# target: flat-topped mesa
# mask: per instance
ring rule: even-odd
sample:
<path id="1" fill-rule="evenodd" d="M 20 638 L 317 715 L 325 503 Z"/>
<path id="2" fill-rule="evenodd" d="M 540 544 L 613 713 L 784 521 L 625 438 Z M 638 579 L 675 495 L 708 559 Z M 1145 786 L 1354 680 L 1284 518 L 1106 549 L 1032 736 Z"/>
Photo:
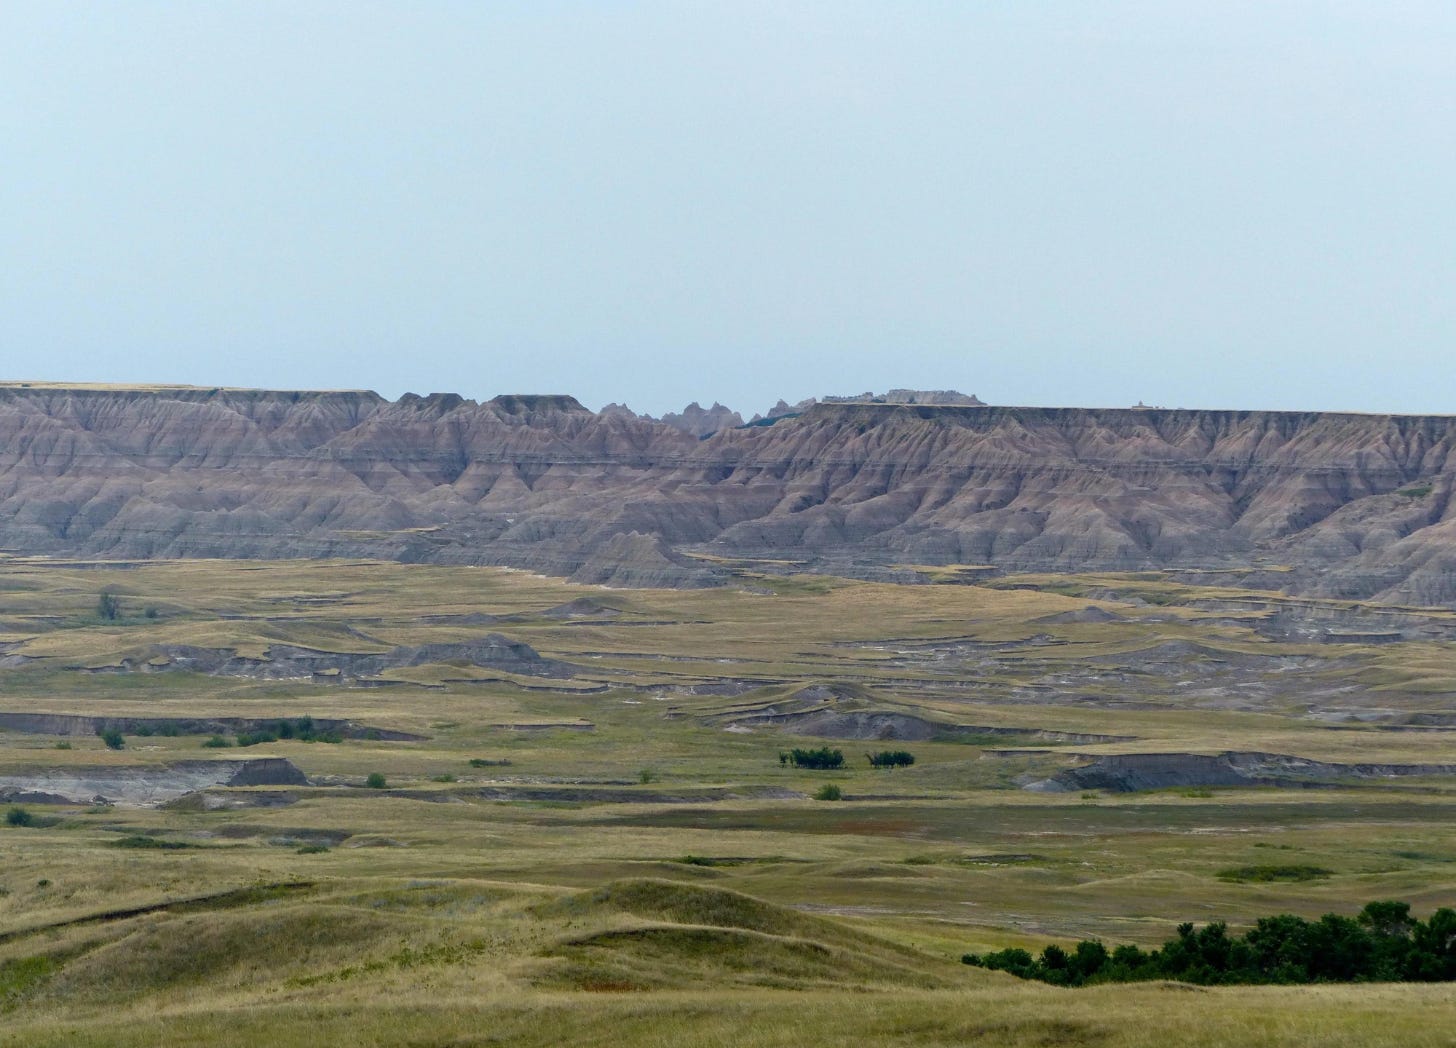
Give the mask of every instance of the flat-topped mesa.
<path id="1" fill-rule="evenodd" d="M 1456 418 L 1269 411 L 1049 408 L 852 401 L 814 404 L 765 424 L 720 429 L 705 437 L 623 411 L 592 413 L 570 396 L 509 395 L 478 403 L 455 394 L 409 395 L 391 404 L 371 392 L 300 392 L 0 385 L 0 548 L 16 553 L 120 558 L 365 556 L 436 563 L 499 564 L 613 585 L 696 585 L 726 578 L 724 559 L 763 558 L 814 570 L 881 578 L 915 578 L 903 565 L 980 564 L 1002 571 L 1178 570 L 1231 572 L 1223 578 L 1296 592 L 1417 604 L 1456 603 Z"/>
<path id="2" fill-rule="evenodd" d="M 464 406 L 475 406 L 475 402 L 453 393 L 432 393 L 423 397 L 413 393 L 404 393 L 392 407 L 404 409 L 414 409 L 423 414 L 441 416 Z"/>
<path id="3" fill-rule="evenodd" d="M 246 406 L 306 403 L 344 407 L 356 411 L 373 409 L 389 403 L 375 391 L 360 389 L 314 390 L 275 390 L 241 387 L 202 387 L 186 385 L 122 385 L 0 381 L 0 403 L 26 403 L 40 405 L 127 403 L 223 404 L 246 410 Z"/>
<path id="4" fill-rule="evenodd" d="M 827 396 L 821 399 L 811 397 L 792 405 L 781 399 L 763 415 L 755 414 L 749 424 L 772 422 L 782 417 L 801 414 L 818 403 L 831 404 L 885 404 L 943 406 L 983 406 L 984 402 L 974 395 L 966 395 L 953 390 L 935 391 L 904 389 L 892 389 L 883 394 L 870 392 L 849 396 Z"/>
<path id="5" fill-rule="evenodd" d="M 796 414 L 822 418 L 850 418 L 887 420 L 914 417 L 927 419 L 942 418 L 962 427 L 981 428 L 1004 423 L 1010 419 L 1062 427 L 1094 421 L 1098 425 L 1119 427 L 1132 426 L 1151 427 L 1164 432 L 1190 425 L 1226 427 L 1252 424 L 1290 434 L 1315 424 L 1325 426 L 1351 424 L 1366 427 L 1373 423 L 1408 430 L 1418 428 L 1441 433 L 1456 424 L 1456 415 L 1406 415 L 1402 414 L 1295 410 L 1217 408 L 1171 408 L 1136 405 L 1128 407 L 1059 407 L 1024 405 L 997 405 L 961 403 L 932 404 L 907 401 L 863 400 L 849 397 L 824 399 L 796 407 Z"/>
<path id="6" fill-rule="evenodd" d="M 273 389 L 258 387 L 200 386 L 187 384 L 111 383 L 99 383 L 47 381 L 0 380 L 0 391 L 92 393 L 114 395 L 131 393 L 160 394 L 185 399 L 205 398 L 222 394 L 273 397 L 325 397 L 337 395 L 363 395 L 378 398 L 378 394 L 371 390 L 346 388 L 338 389 Z"/>
<path id="7" fill-rule="evenodd" d="M 905 389 L 892 389 L 883 394 L 868 392 L 851 396 L 827 396 L 821 399 L 823 403 L 870 403 L 942 406 L 981 406 L 984 402 L 973 394 L 967 395 L 954 390 L 943 390 L 937 391 Z"/>
<path id="8" fill-rule="evenodd" d="M 512 394 L 496 396 L 487 403 L 503 415 L 537 415 L 561 413 L 593 414 L 573 396 L 559 394 L 553 395 Z"/>

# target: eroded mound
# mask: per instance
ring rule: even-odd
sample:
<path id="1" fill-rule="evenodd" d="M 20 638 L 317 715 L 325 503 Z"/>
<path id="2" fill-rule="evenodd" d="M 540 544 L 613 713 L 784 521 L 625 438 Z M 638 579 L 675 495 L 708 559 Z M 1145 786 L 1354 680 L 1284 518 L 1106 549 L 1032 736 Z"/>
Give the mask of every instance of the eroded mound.
<path id="1" fill-rule="evenodd" d="M 235 649 L 180 645 L 155 645 L 140 653 L 122 657 L 113 664 L 88 669 L 98 673 L 183 671 L 255 679 L 309 679 L 316 683 L 375 683 L 387 671 L 436 664 L 474 667 L 509 674 L 565 679 L 576 674 L 576 666 L 544 657 L 529 645 L 494 632 L 469 640 L 397 647 L 384 651 L 332 651 L 285 643 L 270 644 L 261 658 L 242 656 Z"/>
<path id="2" fill-rule="evenodd" d="M 166 734 L 196 735 L 231 734 L 276 730 L 284 718 L 230 717 L 125 717 L 43 713 L 0 712 L 0 730 L 32 734 L 91 737 L 110 729 L 133 735 Z M 417 734 L 372 726 L 342 719 L 309 717 L 308 721 L 315 731 L 345 738 L 363 738 L 379 741 L 419 741 L 426 737 Z"/>
<path id="3" fill-rule="evenodd" d="M 81 993 L 92 999 L 132 999 L 143 993 L 194 986 L 244 986 L 294 973 L 326 972 L 355 962 L 361 951 L 385 949 L 404 939 L 410 930 L 407 919 L 331 906 L 291 905 L 278 909 L 245 908 L 234 911 L 193 914 L 139 925 L 119 938 L 66 963 L 48 989 L 61 997 Z"/>
<path id="4" fill-rule="evenodd" d="M 803 988 L 849 984 L 930 987 L 955 985 L 955 975 L 934 959 L 888 941 L 850 929 L 831 920 L 802 913 L 726 889 L 654 879 L 622 880 L 542 907 L 542 913 L 568 916 L 573 924 L 585 923 L 590 930 L 564 939 L 546 953 L 555 962 L 538 978 L 541 983 L 590 989 L 625 990 L 702 986 L 763 986 Z"/>
<path id="5" fill-rule="evenodd" d="M 1278 786 L 1293 787 L 1384 778 L 1456 775 L 1456 764 L 1421 764 L 1329 763 L 1280 754 L 1230 751 L 1215 755 L 1184 753 L 1150 753 L 1111 755 L 1030 784 L 1026 788 L 1043 793 L 1098 789 L 1116 792 L 1195 787 Z"/>
<path id="6" fill-rule="evenodd" d="M 944 720 L 893 707 L 877 699 L 872 691 L 862 686 L 839 684 L 811 684 L 781 696 L 772 691 L 765 701 L 744 704 L 711 716 L 710 721 L 734 731 L 763 727 L 801 736 L 864 741 L 976 741 L 1009 740 L 1068 743 L 1090 745 L 1109 742 L 1130 741 L 1133 737 L 1004 726 L 973 725 Z"/>
<path id="7" fill-rule="evenodd" d="M 0 775 L 0 802 L 19 801 L 38 803 L 92 804 L 101 803 L 146 807 L 158 806 L 189 793 L 217 786 L 285 786 L 308 785 L 305 775 L 285 758 L 259 758 L 247 760 L 194 760 L 156 766 L 124 766 L 54 767 Z"/>

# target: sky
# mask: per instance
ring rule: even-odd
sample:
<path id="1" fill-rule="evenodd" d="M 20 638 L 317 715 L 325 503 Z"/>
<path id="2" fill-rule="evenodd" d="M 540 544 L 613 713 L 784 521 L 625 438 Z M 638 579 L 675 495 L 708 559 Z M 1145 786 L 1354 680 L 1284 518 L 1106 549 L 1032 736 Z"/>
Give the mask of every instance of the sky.
<path id="1" fill-rule="evenodd" d="M 594 408 L 613 400 L 655 413 L 718 400 L 749 414 L 783 399 L 899 388 L 957 389 L 999 404 L 1271 408 L 1456 413 L 1456 4 L 1441 2 L 1074 0 L 618 2 L 173 2 L 0 0 L 0 379 L 373 389 L 383 394 L 566 392 Z"/>

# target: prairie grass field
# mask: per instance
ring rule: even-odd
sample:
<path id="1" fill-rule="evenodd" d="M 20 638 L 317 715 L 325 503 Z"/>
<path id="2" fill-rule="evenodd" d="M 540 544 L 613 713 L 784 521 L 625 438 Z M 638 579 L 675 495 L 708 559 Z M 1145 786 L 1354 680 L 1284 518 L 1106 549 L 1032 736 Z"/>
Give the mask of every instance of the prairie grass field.
<path id="1" fill-rule="evenodd" d="M 784 575 L 744 563 L 732 588 L 671 591 L 591 588 L 506 570 L 350 561 L 117 563 L 0 558 L 0 811 L 25 813 L 0 825 L 0 1045 L 799 1045 L 808 1041 L 897 1045 L 1432 1045 L 1449 1043 L 1456 991 L 1445 984 L 1211 988 L 1166 983 L 1063 990 L 960 964 L 961 954 L 1087 939 L 1155 946 L 1184 921 L 1245 927 L 1271 913 L 1355 915 L 1370 900 L 1405 899 L 1421 915 L 1456 902 L 1456 613 L 1306 599 L 1152 574 L 988 577 L 927 570 L 925 586 Z M 796 768 L 789 752 L 827 746 L 844 752 L 842 769 Z M 912 766 L 876 770 L 864 756 L 881 749 L 910 751 Z M 248 764 L 247 782 L 211 773 Z"/>

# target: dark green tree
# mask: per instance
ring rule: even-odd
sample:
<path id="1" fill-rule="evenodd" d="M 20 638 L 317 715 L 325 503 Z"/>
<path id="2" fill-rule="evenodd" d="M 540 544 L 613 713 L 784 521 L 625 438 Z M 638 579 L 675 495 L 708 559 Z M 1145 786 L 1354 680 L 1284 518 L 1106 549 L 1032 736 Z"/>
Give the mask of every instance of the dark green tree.
<path id="1" fill-rule="evenodd" d="M 795 767 L 824 770 L 840 769 L 844 764 L 843 751 L 825 746 L 817 749 L 806 749 L 796 748 L 790 751 L 789 758 Z"/>

